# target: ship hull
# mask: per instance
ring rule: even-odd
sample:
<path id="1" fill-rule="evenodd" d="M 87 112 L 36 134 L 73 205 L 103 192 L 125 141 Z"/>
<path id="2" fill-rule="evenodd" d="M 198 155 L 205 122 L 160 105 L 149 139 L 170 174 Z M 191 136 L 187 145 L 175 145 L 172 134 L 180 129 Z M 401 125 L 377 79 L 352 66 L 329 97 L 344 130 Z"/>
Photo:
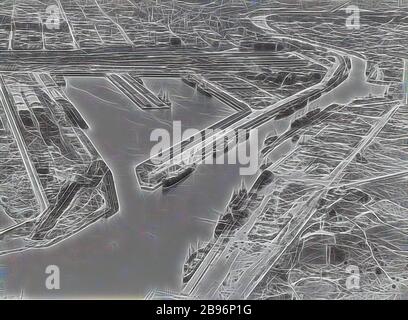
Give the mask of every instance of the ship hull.
<path id="1" fill-rule="evenodd" d="M 196 84 L 195 82 L 184 77 L 183 76 L 182 81 L 191 87 L 195 88 Z"/>
<path id="2" fill-rule="evenodd" d="M 198 93 L 199 92 L 202 94 L 207 96 L 208 97 L 212 97 L 212 94 L 210 93 L 205 89 L 200 86 L 197 86 Z"/>
<path id="3" fill-rule="evenodd" d="M 189 167 L 178 175 L 174 177 L 168 178 L 163 179 L 162 184 L 162 190 L 165 191 L 175 186 L 181 182 L 188 178 L 195 169 L 195 167 Z"/>

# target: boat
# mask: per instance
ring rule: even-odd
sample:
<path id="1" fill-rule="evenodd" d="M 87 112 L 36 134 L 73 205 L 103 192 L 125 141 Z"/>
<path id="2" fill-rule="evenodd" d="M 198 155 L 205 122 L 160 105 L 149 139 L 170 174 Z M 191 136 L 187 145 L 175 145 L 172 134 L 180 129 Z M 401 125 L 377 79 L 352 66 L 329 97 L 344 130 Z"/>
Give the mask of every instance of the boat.
<path id="1" fill-rule="evenodd" d="M 240 188 L 238 190 L 234 190 L 232 196 L 228 205 L 229 208 L 234 211 L 239 210 L 243 208 L 245 204 L 245 202 L 248 198 L 248 192 L 245 185 L 243 180 L 242 179 Z"/>
<path id="2" fill-rule="evenodd" d="M 158 95 L 158 98 L 165 104 L 171 106 L 171 100 L 169 98 L 168 92 L 166 91 L 160 91 Z"/>
<path id="3" fill-rule="evenodd" d="M 188 85 L 194 88 L 195 88 L 196 85 L 196 81 L 195 83 L 194 78 L 190 75 L 184 75 L 186 76 L 182 76 L 182 81 Z"/>
<path id="4" fill-rule="evenodd" d="M 162 181 L 162 185 L 163 191 L 168 189 L 176 185 L 187 178 L 195 169 L 196 167 L 196 163 L 192 163 L 194 164 L 186 165 L 186 167 L 182 167 L 173 172 L 168 172 L 164 179 Z"/>
<path id="5" fill-rule="evenodd" d="M 198 84 L 197 86 L 197 90 L 201 93 L 209 97 L 212 97 L 212 94 L 208 91 L 207 87 L 203 84 L 202 85 Z"/>
<path id="6" fill-rule="evenodd" d="M 136 76 L 131 76 L 137 83 L 143 86 L 144 86 L 144 82 L 143 81 L 140 77 Z"/>
<path id="7" fill-rule="evenodd" d="M 275 142 L 278 138 L 278 136 L 274 135 L 275 136 L 270 136 L 265 139 L 264 144 L 266 146 L 270 145 Z"/>
<path id="8" fill-rule="evenodd" d="M 309 112 L 302 117 L 295 120 L 291 123 L 291 129 L 297 129 L 303 126 L 308 125 L 309 125 L 320 112 L 321 110 L 318 108 Z"/>
<path id="9" fill-rule="evenodd" d="M 244 130 L 240 129 L 237 132 L 237 140 L 238 144 L 248 140 L 250 136 L 250 131 L 247 129 Z"/>
<path id="10" fill-rule="evenodd" d="M 260 166 L 260 169 L 263 170 L 267 169 L 272 163 L 272 161 L 269 161 L 267 157 L 265 157 L 262 162 Z"/>

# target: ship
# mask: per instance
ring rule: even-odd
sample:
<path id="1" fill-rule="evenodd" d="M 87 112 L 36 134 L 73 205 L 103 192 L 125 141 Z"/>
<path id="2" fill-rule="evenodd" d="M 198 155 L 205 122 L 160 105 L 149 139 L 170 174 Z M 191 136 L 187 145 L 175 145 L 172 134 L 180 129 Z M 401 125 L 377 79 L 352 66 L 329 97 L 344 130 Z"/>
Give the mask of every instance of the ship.
<path id="1" fill-rule="evenodd" d="M 192 76 L 188 74 L 189 75 L 182 76 L 182 81 L 191 87 L 195 88 L 196 84 L 196 82 L 194 80 L 193 76 Z"/>
<path id="2" fill-rule="evenodd" d="M 273 136 L 269 136 L 265 139 L 264 144 L 266 146 L 270 145 L 275 142 L 278 138 L 279 137 L 275 135 Z"/>
<path id="3" fill-rule="evenodd" d="M 144 86 L 144 82 L 143 81 L 140 77 L 136 76 L 132 76 L 133 79 L 139 84 L 143 86 Z"/>
<path id="4" fill-rule="evenodd" d="M 248 198 L 248 192 L 245 185 L 244 181 L 242 179 L 240 188 L 238 190 L 234 190 L 232 196 L 228 205 L 229 208 L 234 211 L 238 211 L 244 208 L 245 203 Z"/>
<path id="5" fill-rule="evenodd" d="M 260 169 L 263 170 L 267 169 L 272 163 L 272 161 L 269 161 L 267 157 L 265 157 L 262 162 L 260 166 Z"/>
<path id="6" fill-rule="evenodd" d="M 237 144 L 235 136 L 232 138 L 224 137 L 224 151 L 225 153 L 229 153 L 229 151 L 233 149 Z"/>
<path id="7" fill-rule="evenodd" d="M 321 110 L 318 108 L 309 112 L 302 117 L 295 120 L 291 123 L 291 129 L 297 129 L 303 126 L 308 125 L 311 123 L 320 112 Z"/>
<path id="8" fill-rule="evenodd" d="M 172 172 L 168 172 L 165 177 L 162 181 L 162 185 L 163 191 L 168 189 L 176 185 L 184 180 L 194 171 L 196 167 L 196 163 L 192 163 L 194 164 L 187 165 L 184 167 L 179 168 Z"/>
<path id="9" fill-rule="evenodd" d="M 244 130 L 240 129 L 239 129 L 237 133 L 237 142 L 240 143 L 241 143 L 248 140 L 250 136 L 250 131 L 247 129 Z"/>
<path id="10" fill-rule="evenodd" d="M 169 106 L 171 106 L 171 100 L 169 98 L 168 92 L 166 91 L 160 91 L 158 95 L 158 98 L 165 104 Z"/>
<path id="11" fill-rule="evenodd" d="M 207 96 L 208 97 L 212 97 L 212 95 L 208 90 L 208 89 L 205 84 L 201 84 L 203 85 L 198 84 L 197 86 L 197 90 L 201 93 Z"/>

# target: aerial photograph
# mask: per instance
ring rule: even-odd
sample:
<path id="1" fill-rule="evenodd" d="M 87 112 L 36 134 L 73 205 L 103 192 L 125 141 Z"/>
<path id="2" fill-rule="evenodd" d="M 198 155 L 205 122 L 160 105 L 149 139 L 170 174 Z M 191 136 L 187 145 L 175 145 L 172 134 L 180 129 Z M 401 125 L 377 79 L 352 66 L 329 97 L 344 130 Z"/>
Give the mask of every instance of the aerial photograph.
<path id="1" fill-rule="evenodd" d="M 0 299 L 127 299 L 148 301 L 223 300 L 408 300 L 408 0 L 0 0 Z M 177 314 L 185 318 L 201 310 L 164 308 L 156 314 Z M 238 312 L 238 306 L 232 305 L 219 314 Z M 250 309 L 239 309 L 240 314 L 250 314 Z M 211 307 L 203 313 L 217 314 Z"/>

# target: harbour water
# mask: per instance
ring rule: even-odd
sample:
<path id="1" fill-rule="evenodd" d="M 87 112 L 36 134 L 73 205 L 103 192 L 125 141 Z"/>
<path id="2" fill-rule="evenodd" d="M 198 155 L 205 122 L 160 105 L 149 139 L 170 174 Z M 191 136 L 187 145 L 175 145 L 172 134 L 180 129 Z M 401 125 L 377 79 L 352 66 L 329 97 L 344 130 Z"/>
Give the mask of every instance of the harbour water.
<path id="1" fill-rule="evenodd" d="M 143 80 L 152 91 L 167 90 L 174 106 L 169 110 L 157 110 L 143 111 L 136 106 L 104 78 L 68 78 L 66 93 L 91 127 L 87 134 L 113 172 L 121 210 L 107 221 L 99 221 L 80 233 L 56 246 L 43 250 L 32 250 L 0 258 L 0 265 L 8 267 L 7 290 L 12 293 L 19 293 L 22 288 L 26 297 L 65 297 L 122 296 L 141 297 L 152 287 L 176 289 L 180 288 L 182 265 L 189 245 L 209 238 L 218 215 L 222 212 L 234 188 L 239 186 L 242 178 L 239 174 L 239 165 L 202 165 L 186 180 L 165 194 L 159 189 L 153 192 L 143 192 L 137 184 L 134 169 L 137 164 L 147 158 L 154 143 L 149 140 L 151 131 L 157 128 L 171 129 L 173 120 L 180 120 L 183 128 L 202 129 L 234 112 L 216 99 L 201 95 L 178 79 L 164 78 L 147 78 Z M 357 58 L 353 58 L 351 77 L 338 88 L 314 102 L 315 107 L 323 107 L 335 102 L 346 103 L 357 97 L 367 96 L 369 92 L 380 94 L 385 89 L 366 84 L 364 75 L 365 63 Z M 47 276 L 44 272 L 47 265 L 58 265 L 61 271 L 61 289 L 51 292 L 45 289 L 44 282 Z M 290 118 L 264 124 L 259 130 L 259 143 L 260 147 L 266 134 L 272 132 L 281 133 L 290 126 Z M 291 145 L 286 145 L 271 156 L 276 160 L 291 149 Z M 254 181 L 255 175 L 245 178 L 247 185 Z"/>

